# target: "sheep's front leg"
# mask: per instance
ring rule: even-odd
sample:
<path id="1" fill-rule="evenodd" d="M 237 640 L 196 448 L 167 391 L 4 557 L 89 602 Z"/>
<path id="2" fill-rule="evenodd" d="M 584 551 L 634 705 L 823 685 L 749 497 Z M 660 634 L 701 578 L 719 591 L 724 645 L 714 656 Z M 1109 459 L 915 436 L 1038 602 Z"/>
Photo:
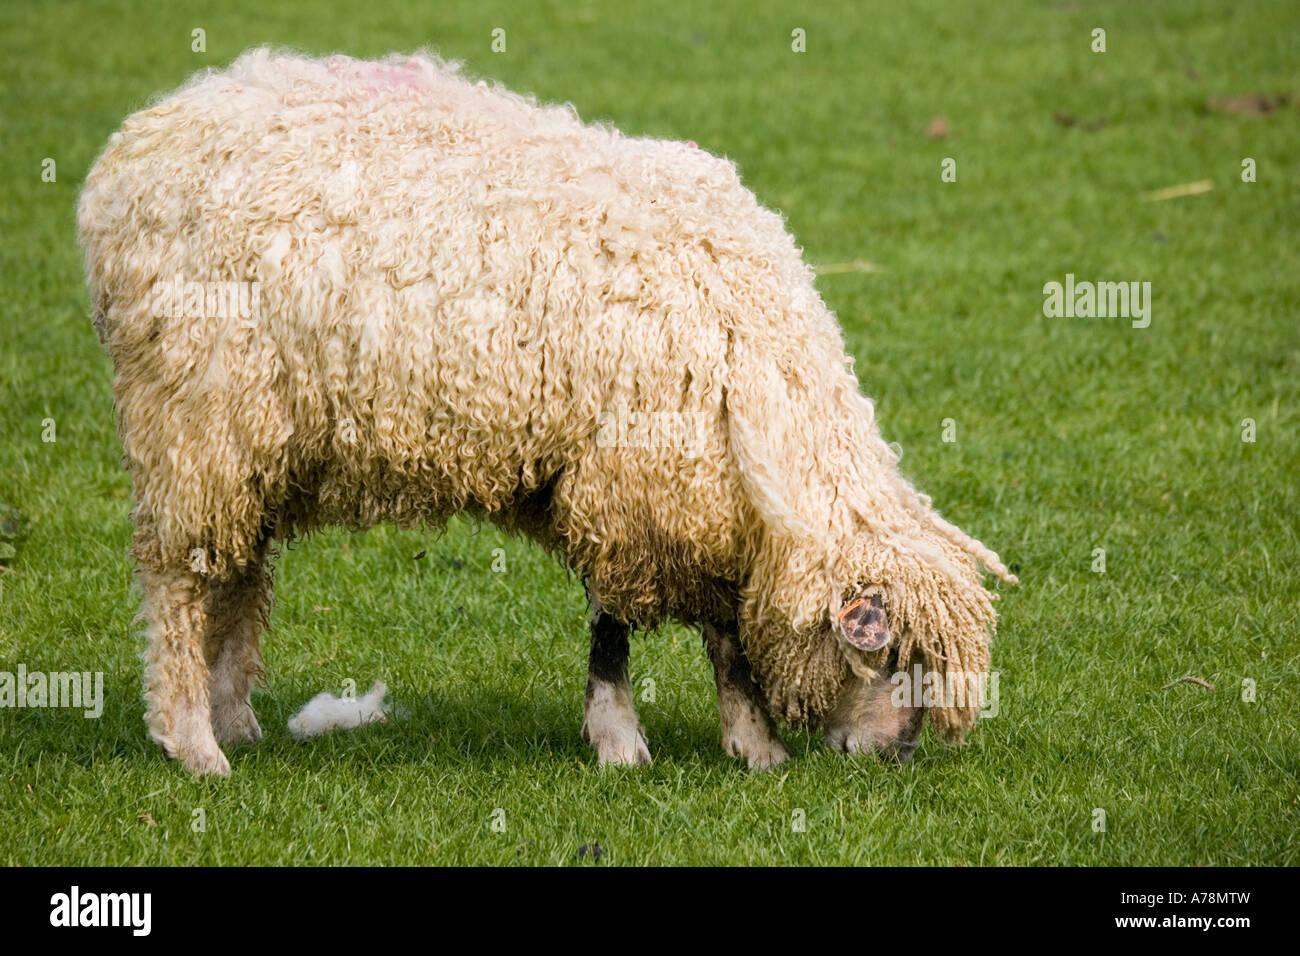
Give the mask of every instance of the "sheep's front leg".
<path id="1" fill-rule="evenodd" d="M 704 625 L 703 634 L 715 673 L 724 750 L 731 756 L 745 759 L 750 770 L 763 770 L 776 766 L 788 758 L 789 753 L 779 738 L 775 724 L 766 710 L 764 697 L 753 677 L 750 663 L 740 643 L 735 622 Z"/>
<path id="2" fill-rule="evenodd" d="M 630 628 L 603 611 L 597 602 L 593 601 L 594 609 L 591 627 L 591 645 L 582 734 L 585 741 L 596 750 L 601 764 L 629 765 L 650 764 L 651 760 L 644 731 L 636 716 L 630 689 L 628 669 Z"/>

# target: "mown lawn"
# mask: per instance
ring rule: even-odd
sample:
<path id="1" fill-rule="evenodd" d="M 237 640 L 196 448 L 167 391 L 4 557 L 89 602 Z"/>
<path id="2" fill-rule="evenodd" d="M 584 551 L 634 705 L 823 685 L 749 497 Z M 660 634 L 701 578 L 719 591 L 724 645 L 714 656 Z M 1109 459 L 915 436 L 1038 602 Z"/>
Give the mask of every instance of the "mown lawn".
<path id="1" fill-rule="evenodd" d="M 102 670 L 107 701 L 99 720 L 61 709 L 0 709 L 0 864 L 586 863 L 578 848 L 600 844 L 600 865 L 678 863 L 1265 864 L 1300 863 L 1300 628 L 1300 414 L 1300 9 L 1294 3 L 1163 0 L 1147 3 L 824 3 L 805 13 L 777 3 L 448 2 L 148 4 L 83 1 L 0 7 L 0 284 L 0 671 Z M 195 71 L 265 42 L 365 56 L 428 44 L 482 74 L 636 133 L 691 140 L 734 159 L 761 200 L 784 211 L 841 322 L 888 439 L 902 445 L 904 466 L 944 512 L 1018 566 L 1022 587 L 1002 589 L 998 713 L 958 750 L 928 736 L 909 767 L 843 759 L 806 732 L 787 732 L 797 758 L 770 775 L 750 776 L 720 752 L 711 674 L 697 636 L 674 626 L 634 641 L 632 671 L 655 762 L 649 770 L 600 772 L 579 735 L 587 640 L 581 586 L 533 546 L 460 522 L 443 536 L 379 529 L 365 536 L 323 533 L 284 554 L 267 653 L 269 685 L 256 700 L 266 739 L 232 751 L 229 781 L 193 781 L 145 738 L 128 548 L 130 490 L 113 425 L 109 365 L 90 326 L 73 226 L 77 190 L 97 151 L 124 116 Z M 389 723 L 304 744 L 289 738 L 285 720 L 315 692 L 384 678 L 397 708 Z M 1082 279 L 1152 282 L 1152 322 L 1043 316 L 1043 286 L 1070 273 Z M 1156 189 L 1206 181 L 1197 195 L 1148 201 Z M 1106 53 L 1091 52 L 1093 28 L 1106 29 Z M 940 181 L 943 159 L 956 159 L 956 182 Z M 206 30 L 206 53 L 191 52 L 193 29 Z M 791 51 L 793 29 L 806 30 L 806 53 Z M 506 53 L 489 48 L 496 27 L 506 29 Z M 1243 159 L 1254 159 L 1257 182 L 1242 182 Z M 56 161 L 56 182 L 42 181 L 43 159 Z"/>

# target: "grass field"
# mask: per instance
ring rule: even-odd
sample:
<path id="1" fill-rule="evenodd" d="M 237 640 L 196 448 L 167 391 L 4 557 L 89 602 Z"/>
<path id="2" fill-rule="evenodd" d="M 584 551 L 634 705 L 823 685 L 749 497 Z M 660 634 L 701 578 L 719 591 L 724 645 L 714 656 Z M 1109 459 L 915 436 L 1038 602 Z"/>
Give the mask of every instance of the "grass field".
<path id="1" fill-rule="evenodd" d="M 1169 0 L 1147 3 L 825 3 L 803 13 L 775 4 L 500 2 L 306 4 L 244 0 L 219 5 L 19 1 L 0 7 L 0 183 L 0 671 L 103 671 L 106 704 L 99 720 L 68 709 L 0 709 L 0 864 L 593 863 L 578 848 L 600 844 L 598 864 L 1300 864 L 1300 439 L 1300 8 L 1292 2 Z M 586 602 L 578 583 L 532 545 L 459 521 L 443 536 L 381 528 L 362 537 L 330 532 L 295 545 L 282 559 L 267 655 L 268 687 L 255 698 L 266 739 L 231 751 L 231 779 L 193 781 L 146 739 L 128 547 L 130 494 L 112 418 L 109 364 L 90 326 L 73 223 L 77 192 L 94 155 L 127 113 L 190 74 L 264 42 L 365 56 L 428 45 L 486 75 L 635 133 L 688 140 L 734 159 L 761 201 L 784 212 L 842 325 L 888 440 L 901 444 L 905 469 L 945 513 L 1017 565 L 1022 586 L 1002 589 L 998 711 L 959 749 L 928 735 L 908 767 L 843 758 L 803 731 L 786 731 L 796 758 L 772 774 L 751 776 L 721 753 L 711 673 L 697 635 L 672 626 L 634 640 L 632 675 L 650 736 L 652 769 L 601 772 L 579 736 L 586 650 Z M 384 678 L 397 708 L 389 723 L 305 743 L 290 739 L 285 720 L 317 691 Z M 1043 285 L 1066 277 L 1152 283 L 1152 321 L 1044 317 Z M 1208 180 L 1198 195 L 1147 201 L 1153 191 Z M 206 30 L 206 53 L 191 52 L 193 29 Z M 1092 29 L 1106 29 L 1106 52 L 1092 52 Z M 506 29 L 506 53 L 489 48 L 496 27 Z M 943 159 L 956 159 L 956 182 L 941 181 Z M 792 51 L 793 29 L 806 30 L 806 53 Z M 1243 159 L 1254 159 L 1257 182 L 1242 182 Z M 42 181 L 43 159 L 57 162 L 56 182 Z"/>

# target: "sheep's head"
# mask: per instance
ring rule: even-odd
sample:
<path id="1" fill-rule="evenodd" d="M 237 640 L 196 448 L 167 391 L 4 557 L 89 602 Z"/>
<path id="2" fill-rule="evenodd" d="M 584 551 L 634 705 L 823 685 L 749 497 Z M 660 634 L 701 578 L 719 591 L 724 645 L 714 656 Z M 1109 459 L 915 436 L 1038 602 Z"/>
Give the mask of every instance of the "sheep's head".
<path id="1" fill-rule="evenodd" d="M 826 741 L 834 748 L 847 753 L 871 753 L 906 764 L 917 747 L 924 720 L 924 708 L 892 692 L 898 667 L 899 646 L 891 629 L 883 588 L 873 586 L 861 590 L 846 600 L 836 617 L 835 626 L 848 654 L 861 661 L 860 652 L 878 657 L 887 655 L 884 666 L 873 672 L 860 665 L 854 668 L 840 689 L 835 707 L 826 717 Z"/>
<path id="2" fill-rule="evenodd" d="M 908 589 L 882 583 L 853 588 L 833 614 L 830 624 L 848 671 L 824 720 L 829 745 L 846 752 L 873 753 L 905 763 L 916 748 L 927 712 L 931 715 L 936 731 L 951 741 L 959 741 L 986 704 L 989 677 L 988 632 L 982 608 L 992 609 L 982 588 L 970 591 L 985 603 L 963 617 L 962 606 L 950 590 L 936 587 L 909 608 Z"/>
<path id="3" fill-rule="evenodd" d="M 843 684 L 836 705 L 825 721 L 826 741 L 829 746 L 846 753 L 874 754 L 884 759 L 905 763 L 910 759 L 918 745 L 926 711 L 925 707 L 913 700 L 910 694 L 898 695 L 895 675 L 906 670 L 898 665 L 898 649 L 896 645 L 890 650 L 888 664 L 873 677 L 852 673 Z"/>
<path id="4" fill-rule="evenodd" d="M 833 576 L 799 550 L 773 553 L 774 560 L 753 576 L 740 611 L 741 637 L 775 719 L 840 730 L 827 738 L 842 749 L 880 752 L 898 759 L 910 755 L 925 717 L 939 736 L 956 744 L 975 726 L 990 676 L 990 640 L 996 614 L 974 559 L 942 542 L 910 541 L 903 547 L 885 548 L 865 534 L 845 548 L 837 566 L 846 569 Z"/>

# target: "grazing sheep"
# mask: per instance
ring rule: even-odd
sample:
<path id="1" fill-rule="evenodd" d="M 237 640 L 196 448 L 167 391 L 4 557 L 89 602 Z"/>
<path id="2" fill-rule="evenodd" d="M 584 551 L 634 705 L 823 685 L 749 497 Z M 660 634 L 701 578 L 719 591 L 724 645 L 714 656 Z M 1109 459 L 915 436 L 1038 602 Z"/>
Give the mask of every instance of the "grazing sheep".
<path id="1" fill-rule="evenodd" d="M 633 138 L 459 74 L 457 67 L 423 55 L 375 62 L 282 55 L 258 49 L 128 118 L 88 175 L 77 216 L 96 328 L 112 359 L 119 430 L 135 493 L 133 550 L 145 596 L 147 722 L 153 738 L 196 773 L 229 773 L 219 742 L 260 737 L 248 695 L 261 670 L 259 636 L 268 621 L 274 543 L 328 524 L 363 529 L 382 521 L 439 526 L 458 511 L 486 517 L 547 547 L 584 579 L 594 611 L 583 733 L 605 763 L 648 763 L 649 753 L 628 689 L 628 632 L 672 618 L 701 627 L 716 675 L 725 750 L 761 768 L 787 757 L 773 720 L 825 725 L 832 746 L 908 757 L 928 708 L 934 728 L 955 741 L 973 725 L 979 701 L 947 697 L 895 706 L 884 671 L 916 665 L 947 678 L 986 674 L 994 609 L 977 563 L 1014 582 L 994 553 L 941 518 L 900 474 L 853 374 L 838 328 L 784 224 L 741 185 L 733 164 L 687 144 Z"/>

